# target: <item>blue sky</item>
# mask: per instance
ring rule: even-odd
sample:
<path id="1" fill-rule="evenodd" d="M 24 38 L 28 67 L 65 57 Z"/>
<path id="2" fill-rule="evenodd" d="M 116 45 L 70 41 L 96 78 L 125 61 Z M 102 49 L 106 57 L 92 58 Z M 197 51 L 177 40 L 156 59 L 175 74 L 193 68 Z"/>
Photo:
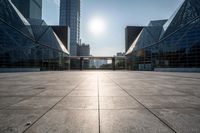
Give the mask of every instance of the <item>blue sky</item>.
<path id="1" fill-rule="evenodd" d="M 143 26 L 147 25 L 150 20 L 154 20 L 165 19 L 169 18 L 176 9 L 181 3 L 184 0 L 81 0 L 81 41 L 91 45 L 91 54 L 98 56 L 112 56 L 119 52 L 124 52 L 125 42 L 125 27 L 128 25 L 143 25 Z M 53 25 L 58 25 L 59 21 L 59 0 L 43 0 L 43 18 L 48 24 Z M 88 24 L 93 17 L 99 17 L 103 19 L 106 25 L 105 32 L 101 35 L 95 36 L 89 32 L 88 28 Z"/>

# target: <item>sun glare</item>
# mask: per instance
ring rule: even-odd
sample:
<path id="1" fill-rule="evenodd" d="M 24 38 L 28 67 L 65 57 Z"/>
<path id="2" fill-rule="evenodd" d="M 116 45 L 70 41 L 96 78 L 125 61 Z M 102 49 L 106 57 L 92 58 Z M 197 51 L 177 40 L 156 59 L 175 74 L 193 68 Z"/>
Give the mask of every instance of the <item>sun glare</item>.
<path id="1" fill-rule="evenodd" d="M 99 35 L 103 33 L 104 32 L 106 27 L 105 22 L 102 18 L 100 18 L 96 17 L 96 18 L 91 19 L 89 23 L 89 29 L 91 33 L 95 35 Z"/>

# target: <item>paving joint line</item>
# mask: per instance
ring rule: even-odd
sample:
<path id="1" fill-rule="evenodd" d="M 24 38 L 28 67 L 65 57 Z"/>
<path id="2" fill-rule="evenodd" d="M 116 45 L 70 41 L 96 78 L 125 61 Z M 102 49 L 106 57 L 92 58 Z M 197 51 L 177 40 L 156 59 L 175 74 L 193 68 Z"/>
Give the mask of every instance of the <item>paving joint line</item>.
<path id="1" fill-rule="evenodd" d="M 171 130 L 175 133 L 176 133 L 178 132 L 174 129 L 166 122 L 159 117 L 148 108 L 143 104 L 136 98 L 128 93 L 125 89 L 120 86 L 122 85 L 120 85 L 115 81 L 105 74 L 103 74 L 107 76 L 105 77 L 107 77 L 112 81 L 118 86 L 131 97 L 135 100 L 149 112 L 154 116 L 161 122 Z"/>
<path id="2" fill-rule="evenodd" d="M 80 81 L 72 90 L 63 97 L 57 102 L 49 109 L 43 114 L 39 117 L 27 128 L 21 133 L 24 133 L 26 132 L 35 124 L 44 116 L 49 112 L 59 103 L 65 98 L 73 91 L 84 81 L 87 79 L 84 79 Z"/>
<path id="3" fill-rule="evenodd" d="M 100 96 L 99 92 L 100 94 L 99 89 L 99 75 L 97 75 L 97 81 L 98 95 L 98 120 L 99 126 L 98 124 L 99 132 L 100 133 L 101 133 L 101 129 L 100 126 L 101 128 L 100 124 L 101 120 L 100 122 Z"/>

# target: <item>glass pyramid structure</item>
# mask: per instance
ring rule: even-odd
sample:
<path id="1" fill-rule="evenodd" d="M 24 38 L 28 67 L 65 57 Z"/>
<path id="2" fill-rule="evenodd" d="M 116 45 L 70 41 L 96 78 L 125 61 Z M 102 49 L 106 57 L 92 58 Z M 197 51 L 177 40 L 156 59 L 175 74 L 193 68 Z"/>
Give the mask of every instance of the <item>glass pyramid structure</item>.
<path id="1" fill-rule="evenodd" d="M 26 67 L 30 68 L 34 67 L 46 70 L 47 69 L 54 69 L 63 68 L 63 69 L 67 67 L 64 60 L 69 54 L 68 50 L 67 50 L 63 44 L 54 32 L 52 28 L 46 24 L 43 20 L 31 19 L 26 19 L 13 4 L 10 0 L 1 0 L 0 3 L 0 58 L 1 62 L 0 63 L 0 67 L 6 67 L 4 68 L 12 67 L 16 68 L 17 67 L 21 68 Z"/>
<path id="2" fill-rule="evenodd" d="M 167 29 L 164 31 L 164 35 L 161 37 L 164 37 L 170 34 L 179 29 L 184 27 L 187 23 L 188 24 L 199 17 L 200 15 L 200 9 L 199 4 L 200 6 L 200 1 L 198 0 L 185 0 L 187 1 L 183 2 L 178 10 L 179 11 L 176 11 L 165 25 L 164 24 L 164 29 Z"/>
<path id="3" fill-rule="evenodd" d="M 133 43 L 129 50 L 126 52 L 127 57 L 131 58 L 132 66 L 134 63 L 134 68 L 140 70 L 154 70 L 157 68 L 200 68 L 200 0 L 185 0 L 175 12 L 169 20 L 157 21 L 150 22 L 148 26 L 144 28 L 137 38 Z"/>

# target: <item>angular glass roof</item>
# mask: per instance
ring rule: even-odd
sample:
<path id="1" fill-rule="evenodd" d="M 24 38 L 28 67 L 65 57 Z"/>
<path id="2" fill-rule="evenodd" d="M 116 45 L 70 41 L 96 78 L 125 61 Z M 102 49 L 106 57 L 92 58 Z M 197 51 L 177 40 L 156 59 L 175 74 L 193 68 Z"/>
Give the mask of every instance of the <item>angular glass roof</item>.
<path id="1" fill-rule="evenodd" d="M 162 26 L 169 20 L 166 19 L 164 20 L 158 20 L 150 21 L 149 25 L 147 26 Z"/>
<path id="2" fill-rule="evenodd" d="M 27 43 L 22 43 L 27 40 L 32 41 L 32 44 L 37 44 L 39 41 L 39 44 L 48 46 L 49 47 L 63 52 L 67 54 L 69 54 L 69 53 L 63 44 L 54 32 L 52 28 L 46 24 L 43 20 L 32 19 L 28 19 L 28 20 L 23 16 L 10 0 L 1 0 L 0 3 L 0 18 L 1 24 L 0 26 L 5 25 L 7 25 L 7 27 L 11 28 L 15 34 L 11 35 L 5 30 L 3 30 L 7 28 L 4 28 L 2 29 L 4 33 L 4 34 L 9 36 L 11 41 L 12 39 L 13 41 L 11 42 L 14 42 L 18 40 L 20 36 L 22 36 L 24 37 L 20 40 L 22 44 L 26 44 Z M 22 34 L 20 35 L 16 34 L 17 31 L 20 33 Z M 18 44 L 19 46 L 19 43 L 16 43 L 16 48 Z M 24 38 L 29 37 L 26 39 L 24 39 Z M 32 46 L 31 44 L 29 47 Z"/>
<path id="3" fill-rule="evenodd" d="M 15 61 L 19 59 L 19 58 L 22 59 L 28 58 L 28 57 L 30 54 L 31 53 L 27 50 L 36 46 L 33 40 L 29 39 L 25 36 L 5 23 L 4 24 L 1 20 L 0 23 L 0 31 L 2 35 L 1 36 L 1 48 L 0 46 L 1 53 L 9 55 L 9 59 L 12 59 L 12 61 Z"/>
<path id="4" fill-rule="evenodd" d="M 69 54 L 69 53 L 66 49 L 66 47 L 65 49 L 62 47 L 65 47 L 58 37 L 57 36 L 54 32 L 52 28 L 49 27 L 43 34 L 42 32 L 42 34 L 38 40 L 39 43 L 42 44 L 46 45 L 55 49 L 57 49 L 66 53 Z"/>
<path id="5" fill-rule="evenodd" d="M 54 36 L 55 36 L 60 47 L 60 49 L 63 49 L 61 50 L 68 54 L 70 53 L 68 51 L 59 38 L 54 31 Z"/>
<path id="6" fill-rule="evenodd" d="M 28 20 L 31 25 L 32 30 L 34 35 L 35 41 L 38 41 L 39 40 L 42 35 L 43 37 L 43 35 L 50 27 L 47 25 L 46 24 L 43 20 L 35 19 L 28 19 Z"/>
<path id="7" fill-rule="evenodd" d="M 200 1 L 198 0 L 185 0 L 175 12 L 168 21 L 163 27 L 164 30 L 162 34 L 162 38 L 167 36 L 168 35 L 172 33 L 180 28 L 184 27 L 185 25 L 189 23 L 195 19 L 200 16 Z"/>
<path id="8" fill-rule="evenodd" d="M 171 23 L 174 19 L 178 12 L 182 6 L 184 2 L 181 3 L 181 4 L 176 10 L 173 14 L 164 25 L 163 28 L 163 30 L 162 34 L 164 34 Z"/>
<path id="9" fill-rule="evenodd" d="M 131 51 L 146 47 L 152 45 L 157 42 L 158 42 L 163 38 L 175 32 L 176 31 L 185 27 L 189 24 L 192 24 L 196 19 L 200 18 L 200 0 L 185 0 L 175 12 L 167 22 L 165 21 L 167 20 L 155 21 L 151 21 L 149 24 L 149 26 L 144 28 L 141 33 L 138 37 L 134 42 L 131 47 L 127 53 L 128 54 L 132 53 L 131 52 Z"/>
<path id="10" fill-rule="evenodd" d="M 163 29 L 163 27 L 162 27 L 165 23 L 168 20 L 157 20 L 155 21 L 151 21 L 148 26 L 143 28 L 143 29 L 139 35 L 133 43 L 127 52 L 127 54 L 129 54 L 134 50 L 140 49 L 151 45 L 156 42 L 159 41 L 160 35 Z"/>
<path id="11" fill-rule="evenodd" d="M 142 30 L 135 40 L 131 46 L 128 50 L 126 54 L 127 55 L 131 54 L 133 51 L 138 41 L 138 40 L 140 37 L 142 33 Z"/>
<path id="12" fill-rule="evenodd" d="M 34 37 L 29 23 L 18 10 L 13 4 L 10 0 L 2 0 L 4 1 L 0 1 L 0 19 L 4 22 L 13 27 L 22 33 L 26 36 L 28 36 L 28 37 L 33 39 Z"/>

